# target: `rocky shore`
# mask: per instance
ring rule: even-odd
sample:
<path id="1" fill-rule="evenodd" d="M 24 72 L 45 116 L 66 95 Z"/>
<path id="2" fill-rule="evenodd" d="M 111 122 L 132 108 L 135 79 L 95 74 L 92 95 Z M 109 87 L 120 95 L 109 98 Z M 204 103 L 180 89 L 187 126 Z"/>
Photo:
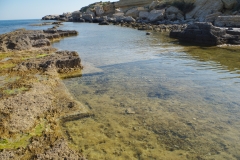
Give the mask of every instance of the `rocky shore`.
<path id="1" fill-rule="evenodd" d="M 73 36 L 79 34 L 75 31 L 68 31 L 49 29 L 50 30 L 39 31 L 19 30 L 5 34 L 0 35 L 0 70 L 1 86 L 0 91 L 1 95 L 0 106 L 0 159 L 63 159 L 85 159 L 82 154 L 76 151 L 68 145 L 67 141 L 68 137 L 63 134 L 61 128 L 62 121 L 68 121 L 72 117 L 76 120 L 90 115 L 82 104 L 74 100 L 67 90 L 59 77 L 63 74 L 66 75 L 81 72 L 82 67 L 80 58 L 77 52 L 71 51 L 57 51 L 51 47 L 51 41 L 69 36 Z"/>
<path id="2" fill-rule="evenodd" d="M 79 11 L 64 13 L 61 15 L 48 15 L 41 18 L 44 20 L 56 20 L 74 22 L 82 22 L 99 23 L 99 25 L 108 25 L 111 23 L 118 25 L 135 28 L 142 30 L 146 30 L 160 32 L 167 31 L 169 32 L 174 31 L 169 35 L 174 38 L 179 38 L 180 42 L 185 42 L 203 45 L 233 44 L 234 45 L 239 44 L 238 40 L 239 30 L 234 28 L 240 27 L 239 21 L 240 19 L 240 1 L 236 0 L 215 0 L 211 1 L 203 0 L 176 0 L 164 1 L 166 0 L 159 1 L 121 0 L 117 2 L 97 2 L 81 8 Z M 190 35 L 192 30 L 188 28 L 199 26 L 198 22 L 201 22 L 201 25 L 206 27 L 199 27 L 193 33 L 204 32 L 200 35 L 191 37 Z M 210 30 L 206 30 L 211 23 L 212 26 Z M 215 30 L 221 30 L 216 33 Z M 181 35 L 177 33 L 182 32 Z M 199 40 L 192 40 L 195 38 Z M 217 36 L 215 39 L 212 37 Z M 226 32 L 221 34 L 220 32 Z M 207 42 L 205 43 L 206 38 Z M 213 40 L 213 42 L 209 42 Z"/>

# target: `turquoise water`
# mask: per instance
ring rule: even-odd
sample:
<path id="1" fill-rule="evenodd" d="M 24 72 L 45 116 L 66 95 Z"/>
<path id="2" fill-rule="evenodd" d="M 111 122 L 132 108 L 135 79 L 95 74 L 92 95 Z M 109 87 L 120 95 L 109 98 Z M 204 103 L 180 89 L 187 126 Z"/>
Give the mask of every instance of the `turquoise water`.
<path id="1" fill-rule="evenodd" d="M 64 80 L 65 84 L 74 96 L 94 113 L 95 117 L 65 123 L 64 129 L 71 137 L 71 142 L 90 159 L 217 159 L 240 159 L 240 127 L 240 101 L 239 97 L 240 89 L 240 51 L 238 47 L 213 47 L 209 48 L 189 46 L 181 46 L 173 39 L 168 38 L 167 34 L 161 33 L 154 33 L 150 36 L 146 36 L 144 32 L 128 28 L 122 28 L 118 26 L 99 26 L 95 24 L 67 23 L 61 29 L 74 29 L 79 31 L 79 36 L 66 38 L 52 45 L 63 50 L 74 50 L 79 53 L 84 67 L 82 76 Z"/>

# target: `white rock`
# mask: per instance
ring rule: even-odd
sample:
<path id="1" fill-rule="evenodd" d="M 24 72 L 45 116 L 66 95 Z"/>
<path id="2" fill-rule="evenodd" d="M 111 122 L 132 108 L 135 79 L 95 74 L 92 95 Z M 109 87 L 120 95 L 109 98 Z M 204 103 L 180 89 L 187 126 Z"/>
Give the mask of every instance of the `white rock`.
<path id="1" fill-rule="evenodd" d="M 123 13 L 122 9 L 118 8 L 116 10 L 115 8 L 115 13 Z"/>
<path id="2" fill-rule="evenodd" d="M 237 16 L 218 16 L 216 20 L 215 21 L 214 25 L 220 27 L 240 27 L 240 16 L 235 15 Z"/>
<path id="3" fill-rule="evenodd" d="M 135 22 L 136 21 L 133 17 L 129 16 L 127 17 L 125 17 L 124 20 L 126 22 Z"/>
<path id="4" fill-rule="evenodd" d="M 149 14 L 148 16 L 148 20 L 152 22 L 160 20 L 163 20 L 164 18 L 165 13 L 165 9 L 161 9 L 163 10 L 152 10 Z"/>
<path id="5" fill-rule="evenodd" d="M 168 13 L 172 14 L 172 13 L 176 14 L 182 11 L 179 10 L 179 9 L 173 6 L 170 6 L 170 7 L 166 9 L 166 13 Z"/>
<path id="6" fill-rule="evenodd" d="M 213 23 L 216 19 L 216 18 L 222 14 L 221 12 L 215 12 L 215 13 L 207 15 L 205 19 L 206 22 L 210 22 Z"/>
<path id="7" fill-rule="evenodd" d="M 84 20 L 91 21 L 93 20 L 93 18 L 92 14 L 83 14 L 82 17 Z"/>
<path id="8" fill-rule="evenodd" d="M 149 5 L 149 9 L 152 10 L 160 3 L 156 1 L 154 1 Z"/>
<path id="9" fill-rule="evenodd" d="M 113 15 L 114 18 L 120 17 L 124 17 L 124 13 L 116 13 L 114 14 Z"/>
<path id="10" fill-rule="evenodd" d="M 135 7 L 137 8 L 133 8 L 129 10 L 125 13 L 125 16 L 131 16 L 135 18 L 137 18 L 139 14 L 139 12 L 144 10 L 144 8 L 142 7 Z"/>
<path id="11" fill-rule="evenodd" d="M 140 11 L 139 14 L 139 18 L 143 19 L 147 19 L 149 15 L 149 12 L 147 11 Z"/>
<path id="12" fill-rule="evenodd" d="M 191 18 L 199 19 L 200 23 L 201 22 L 205 21 L 205 18 L 206 16 L 215 12 L 221 11 L 223 8 L 223 4 L 222 0 L 196 0 L 194 4 L 195 6 L 195 8 L 193 10 L 186 14 L 186 19 L 193 19 Z"/>

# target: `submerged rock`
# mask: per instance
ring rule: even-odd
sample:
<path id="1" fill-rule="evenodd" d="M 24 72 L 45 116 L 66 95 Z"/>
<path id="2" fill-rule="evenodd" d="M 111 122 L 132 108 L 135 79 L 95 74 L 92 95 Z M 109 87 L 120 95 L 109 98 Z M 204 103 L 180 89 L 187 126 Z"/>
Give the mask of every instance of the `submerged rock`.
<path id="1" fill-rule="evenodd" d="M 135 110 L 134 112 L 131 108 L 129 108 L 125 110 L 125 113 L 128 114 L 135 114 Z"/>

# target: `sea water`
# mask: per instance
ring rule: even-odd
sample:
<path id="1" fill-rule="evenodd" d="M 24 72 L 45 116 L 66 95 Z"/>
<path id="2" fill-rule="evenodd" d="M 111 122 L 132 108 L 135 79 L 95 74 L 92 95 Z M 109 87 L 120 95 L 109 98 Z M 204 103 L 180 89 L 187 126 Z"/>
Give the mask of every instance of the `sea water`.
<path id="1" fill-rule="evenodd" d="M 59 29 L 73 29 L 79 32 L 79 36 L 69 37 L 53 44 L 53 46 L 61 50 L 73 50 L 78 52 L 82 60 L 84 67 L 82 76 L 63 80 L 67 87 L 74 97 L 87 107 L 94 116 L 74 121 L 66 122 L 62 128 L 71 145 L 80 151 L 89 159 L 131 159 L 135 160 L 184 159 L 240 159 L 240 101 L 239 97 L 240 89 L 240 47 L 208 47 L 186 46 L 179 45 L 177 41 L 169 38 L 166 33 L 155 33 L 147 37 L 145 32 L 118 26 L 100 26 L 88 23 L 65 23 Z M 29 25 L 40 21 L 33 20 L 29 22 L 16 22 L 16 25 L 10 24 L 8 30 L 0 20 L 1 33 L 5 33 L 18 28 L 37 29 L 44 29 L 50 26 L 44 26 L 38 27 Z"/>
<path id="2" fill-rule="evenodd" d="M 82 60 L 84 67 L 82 76 L 63 80 L 66 85 L 75 98 L 85 105 L 95 116 L 65 123 L 63 129 L 68 136 L 70 143 L 79 149 L 88 159 L 157 159 L 240 159 L 240 119 L 240 101 L 239 97 L 240 89 L 240 52 L 239 47 L 210 47 L 182 46 L 175 40 L 169 38 L 167 33 L 153 33 L 148 37 L 144 31 L 140 31 L 129 28 L 123 28 L 119 26 L 100 26 L 96 24 L 80 23 L 66 23 L 63 29 L 76 29 L 80 34 L 75 37 L 66 38 L 53 45 L 62 50 L 74 50 L 78 52 Z"/>
<path id="3" fill-rule="evenodd" d="M 0 20 L 0 34 L 2 34 L 6 33 L 19 29 L 23 29 L 23 28 L 31 30 L 41 30 L 53 27 L 51 25 L 39 26 L 37 26 L 45 22 L 52 22 L 50 21 L 46 21 L 38 19 L 28 19 L 26 20 Z"/>

